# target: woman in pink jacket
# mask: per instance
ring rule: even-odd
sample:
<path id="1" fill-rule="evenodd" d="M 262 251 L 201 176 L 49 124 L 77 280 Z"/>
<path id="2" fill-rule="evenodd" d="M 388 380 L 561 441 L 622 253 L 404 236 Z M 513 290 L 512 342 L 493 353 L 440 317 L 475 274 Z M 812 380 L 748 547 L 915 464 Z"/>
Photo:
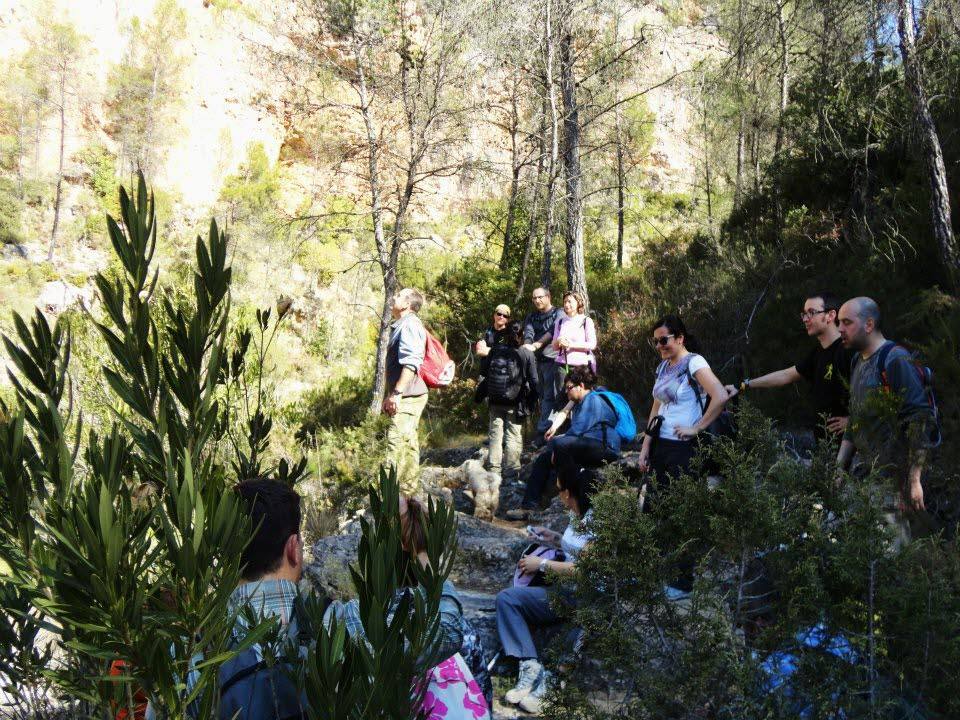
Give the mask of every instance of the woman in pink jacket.
<path id="1" fill-rule="evenodd" d="M 561 367 L 561 374 L 565 375 L 570 367 L 587 365 L 596 373 L 597 369 L 594 351 L 597 345 L 596 329 L 593 320 L 584 313 L 584 302 L 581 294 L 568 290 L 563 296 L 562 306 L 565 314 L 560 315 L 555 325 L 553 335 L 553 347 L 558 350 L 556 361 Z"/>

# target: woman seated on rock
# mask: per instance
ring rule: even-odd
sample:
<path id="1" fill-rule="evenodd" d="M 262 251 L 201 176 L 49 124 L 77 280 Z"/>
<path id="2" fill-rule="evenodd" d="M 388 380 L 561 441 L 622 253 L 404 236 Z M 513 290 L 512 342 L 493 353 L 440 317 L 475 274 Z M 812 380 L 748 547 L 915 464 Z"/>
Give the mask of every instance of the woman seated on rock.
<path id="1" fill-rule="evenodd" d="M 520 508 L 509 510 L 505 516 L 512 520 L 525 520 L 538 511 L 544 501 L 544 492 L 550 485 L 551 476 L 567 467 L 573 472 L 585 467 L 594 468 L 619 458 L 621 441 L 615 428 L 618 418 L 613 406 L 594 390 L 597 386 L 597 375 L 586 365 L 571 369 L 564 380 L 564 388 L 568 401 L 566 407 L 557 414 L 545 435 L 548 442 L 545 450 L 535 459 Z M 570 428 L 562 435 L 555 434 L 569 415 Z"/>
<path id="2" fill-rule="evenodd" d="M 428 686 L 422 709 L 426 720 L 489 720 L 492 691 L 477 633 L 463 616 L 461 603 L 452 583 L 448 579 L 444 584 L 439 607 L 440 621 L 439 655 L 447 658 L 427 672 Z M 401 496 L 399 509 L 401 525 L 401 545 L 412 561 L 426 567 L 429 562 L 426 546 L 426 511 L 418 500 Z M 355 640 L 363 639 L 363 628 L 357 599 L 344 603 L 334 602 L 328 610 L 324 620 L 328 625 L 333 614 L 345 622 L 348 631 Z M 402 582 L 408 587 L 418 587 L 414 574 L 410 568 Z"/>
<path id="3" fill-rule="evenodd" d="M 505 701 L 519 705 L 525 711 L 534 713 L 539 712 L 551 675 L 540 663 L 532 635 L 533 629 L 557 624 L 562 620 L 551 607 L 550 588 L 543 586 L 528 586 L 509 587 L 497 594 L 496 605 L 497 627 L 505 655 L 519 659 L 519 676 L 516 686 L 506 693 Z M 563 470 L 558 474 L 557 485 L 561 501 L 584 526 L 579 533 L 571 522 L 562 534 L 543 527 L 534 527 L 533 532 L 549 544 L 558 544 L 565 554 L 565 561 L 544 560 L 533 555 L 524 555 L 517 564 L 525 573 L 550 572 L 565 575 L 575 575 L 577 559 L 592 539 L 589 529 L 591 514 L 591 497 L 595 489 L 595 472 L 580 469 L 568 471 Z M 569 603 L 573 601 L 572 593 L 568 590 L 562 594 Z"/>

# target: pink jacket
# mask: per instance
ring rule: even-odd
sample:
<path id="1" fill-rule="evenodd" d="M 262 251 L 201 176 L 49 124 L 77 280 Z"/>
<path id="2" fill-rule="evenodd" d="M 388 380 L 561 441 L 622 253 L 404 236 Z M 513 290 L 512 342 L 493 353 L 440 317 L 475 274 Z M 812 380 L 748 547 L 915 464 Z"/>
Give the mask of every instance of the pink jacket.
<path id="1" fill-rule="evenodd" d="M 595 370 L 596 364 L 593 352 L 597 345 L 596 332 L 594 322 L 590 317 L 583 315 L 578 315 L 570 317 L 562 313 L 554 326 L 553 339 L 565 338 L 576 348 L 568 351 L 560 350 L 556 359 L 557 364 L 575 366 L 589 364 Z"/>

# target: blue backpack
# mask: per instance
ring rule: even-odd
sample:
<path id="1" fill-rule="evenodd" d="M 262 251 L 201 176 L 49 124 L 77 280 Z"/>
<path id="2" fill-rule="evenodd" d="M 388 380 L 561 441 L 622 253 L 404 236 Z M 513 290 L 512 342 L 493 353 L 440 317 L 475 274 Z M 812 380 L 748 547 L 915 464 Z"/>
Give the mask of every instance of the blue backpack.
<path id="1" fill-rule="evenodd" d="M 637 434 L 637 427 L 635 419 L 631 409 L 624 397 L 618 393 L 603 389 L 599 389 L 594 391 L 609 405 L 616 415 L 617 422 L 614 428 L 622 441 L 627 442 L 634 440 Z"/>

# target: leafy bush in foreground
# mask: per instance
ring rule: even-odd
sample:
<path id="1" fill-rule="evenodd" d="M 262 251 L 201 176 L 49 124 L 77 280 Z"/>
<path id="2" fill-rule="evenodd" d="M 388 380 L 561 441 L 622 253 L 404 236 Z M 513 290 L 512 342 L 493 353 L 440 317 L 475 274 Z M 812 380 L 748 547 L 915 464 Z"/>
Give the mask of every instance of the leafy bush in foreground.
<path id="1" fill-rule="evenodd" d="M 39 312 L 28 322 L 15 316 L 16 336 L 2 338 L 14 365 L 15 404 L 0 403 L 0 685 L 17 700 L 3 711 L 12 717 L 114 717 L 121 708 L 132 712 L 141 690 L 162 718 L 216 717 L 218 666 L 249 643 L 277 637 L 275 622 L 256 623 L 240 647 L 229 644 L 235 619 L 227 610 L 227 600 L 240 579 L 240 556 L 252 530 L 230 488 L 237 479 L 264 476 L 292 484 L 302 479 L 305 463 L 267 463 L 271 419 L 263 414 L 259 382 L 247 383 L 249 334 L 230 334 L 230 281 L 226 238 L 212 222 L 207 241 L 197 238 L 192 297 L 180 298 L 161 290 L 152 260 L 156 241 L 155 207 L 141 175 L 135 199 L 120 191 L 121 225 L 108 216 L 108 230 L 123 273 L 96 278 L 105 317 L 91 320 L 109 350 L 101 372 L 113 398 L 115 419 L 111 427 L 84 431 L 82 409 L 75 406 L 70 378 L 71 336 L 66 324 L 49 325 Z M 414 683 L 435 641 L 440 590 L 455 552 L 453 510 L 431 507 L 429 549 L 433 570 L 417 575 L 427 592 L 388 622 L 383 610 L 396 592 L 405 567 L 399 544 L 396 481 L 381 474 L 381 493 L 371 490 L 372 522 L 364 522 L 358 565 L 352 571 L 370 648 L 346 642 L 342 625 L 319 629 L 306 662 L 296 666 L 315 717 L 335 720 L 365 716 L 409 719 L 424 688 Z M 257 312 L 261 347 L 270 322 L 270 311 Z M 114 662 L 121 661 L 120 674 L 109 674 Z M 184 682 L 189 672 L 197 681 L 188 689 Z"/>

